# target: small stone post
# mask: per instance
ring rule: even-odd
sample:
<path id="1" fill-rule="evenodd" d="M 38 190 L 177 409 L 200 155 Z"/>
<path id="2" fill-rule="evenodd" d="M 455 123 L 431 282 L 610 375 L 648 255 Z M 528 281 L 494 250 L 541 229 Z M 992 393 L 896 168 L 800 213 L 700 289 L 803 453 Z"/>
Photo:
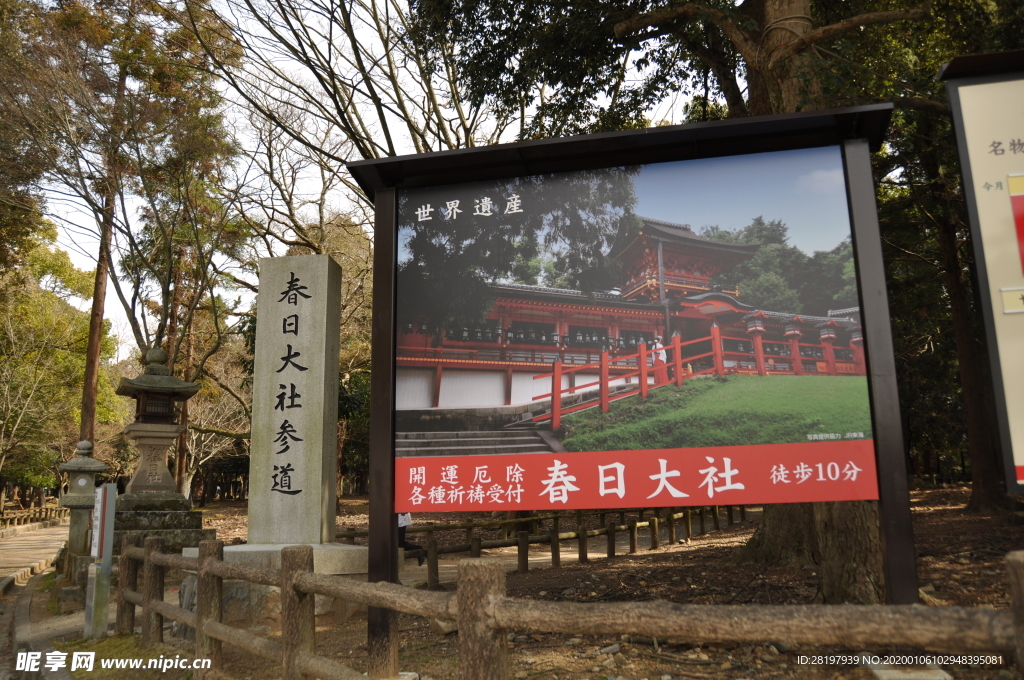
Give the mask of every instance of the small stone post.
<path id="1" fill-rule="evenodd" d="M 510 675 L 506 636 L 505 632 L 492 626 L 490 612 L 494 602 L 504 597 L 506 576 L 504 566 L 497 560 L 482 559 L 478 560 L 461 560 L 458 566 L 458 579 L 459 587 L 457 591 L 460 665 L 459 676 L 461 680 L 507 680 Z"/>
<path id="2" fill-rule="evenodd" d="M 659 524 L 660 524 L 657 512 L 656 511 L 649 521 L 650 531 L 650 550 L 657 550 L 660 546 L 660 529 Z"/>
<path id="3" fill-rule="evenodd" d="M 297 664 L 297 658 L 300 652 L 315 653 L 315 595 L 300 592 L 295 589 L 294 582 L 297 576 L 313 571 L 313 548 L 308 545 L 284 547 L 281 553 L 281 581 L 282 663 L 284 680 L 302 680 L 303 675 Z"/>
<path id="4" fill-rule="evenodd" d="M 614 557 L 616 553 L 616 538 L 617 524 L 613 521 L 609 521 L 607 525 L 607 537 L 608 541 L 607 548 L 607 557 Z"/>
<path id="5" fill-rule="evenodd" d="M 629 529 L 629 553 L 634 554 L 638 551 L 638 522 L 634 520 L 630 522 Z"/>

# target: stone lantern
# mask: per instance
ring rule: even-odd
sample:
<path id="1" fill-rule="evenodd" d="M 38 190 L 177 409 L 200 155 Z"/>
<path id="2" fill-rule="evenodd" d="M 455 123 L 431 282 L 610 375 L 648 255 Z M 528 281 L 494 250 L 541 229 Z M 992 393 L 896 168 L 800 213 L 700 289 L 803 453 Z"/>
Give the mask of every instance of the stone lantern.
<path id="1" fill-rule="evenodd" d="M 133 397 L 136 401 L 135 421 L 125 429 L 124 434 L 135 443 L 141 454 L 138 466 L 126 488 L 126 493 L 118 497 L 117 506 L 118 511 L 143 510 L 159 510 L 178 511 L 190 509 L 190 504 L 184 496 L 176 491 L 175 483 L 168 470 L 166 462 L 166 452 L 185 428 L 178 424 L 175 402 L 182 402 L 193 396 L 200 388 L 199 384 L 184 381 L 171 375 L 171 370 L 164 365 L 168 354 L 162 349 L 150 349 L 145 356 L 146 366 L 142 375 L 135 378 L 122 378 L 116 391 L 117 395 Z"/>
<path id="2" fill-rule="evenodd" d="M 89 552 L 87 537 L 90 526 L 90 515 L 95 503 L 95 487 L 96 475 L 106 470 L 108 466 L 92 457 L 93 444 L 88 441 L 82 441 L 77 444 L 76 456 L 60 466 L 60 470 L 68 473 L 70 490 L 61 497 L 61 506 L 71 509 L 69 532 L 68 551 L 70 555 L 81 555 Z"/>
<path id="3" fill-rule="evenodd" d="M 167 468 L 167 451 L 185 428 L 178 424 L 176 402 L 183 402 L 197 393 L 201 385 L 177 379 L 165 365 L 168 353 L 159 349 L 150 349 L 145 356 L 146 368 L 141 376 L 122 379 L 115 393 L 136 399 L 136 418 L 123 433 L 135 443 L 141 454 L 138 465 L 124 493 L 117 498 L 115 518 L 114 551 L 119 554 L 124 535 L 162 537 L 165 552 L 179 552 L 183 547 L 196 546 L 202 540 L 215 539 L 214 529 L 202 529 L 202 513 L 190 511 L 192 503 L 182 494 L 177 492 L 174 480 Z"/>

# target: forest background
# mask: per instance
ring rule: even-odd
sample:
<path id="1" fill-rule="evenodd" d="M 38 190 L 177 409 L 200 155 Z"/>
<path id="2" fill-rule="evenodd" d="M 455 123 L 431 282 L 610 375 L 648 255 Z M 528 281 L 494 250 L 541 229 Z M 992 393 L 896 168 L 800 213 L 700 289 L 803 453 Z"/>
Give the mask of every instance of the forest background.
<path id="1" fill-rule="evenodd" d="M 136 453 L 119 433 L 131 416 L 127 401 L 112 394 L 118 378 L 140 373 L 142 349 L 163 346 L 176 376 L 203 384 L 180 417 L 188 427 L 171 456 L 178 488 L 201 499 L 210 489 L 215 471 L 245 470 L 258 258 L 273 255 L 328 252 L 343 268 L 339 489 L 362 491 L 366 471 L 373 207 L 344 170 L 344 161 L 583 133 L 892 101 L 897 107 L 885 147 L 874 156 L 909 472 L 928 481 L 972 480 L 974 510 L 1005 507 L 972 254 L 947 100 L 936 70 L 955 55 L 1024 48 L 1022 0 L 761 0 L 688 2 L 531 0 L 512 4 L 485 0 L 0 0 L 0 321 L 0 486 L 23 502 L 28 488 L 58 486 L 58 465 L 73 454 L 76 440 L 89 440 L 117 478 L 129 473 Z M 860 525 L 871 524 L 870 510 L 823 508 L 785 549 L 825 552 L 831 541 L 820 513 L 861 513 Z M 716 226 L 733 237 L 785 248 L 784 232 L 765 228 L 752 223 Z M 823 595 L 857 602 L 878 600 L 878 581 L 855 593 L 856 568 Z M 112 303 L 122 310 L 131 351 L 119 353 L 109 321 Z M 94 271 L 77 270 L 62 247 L 87 249 L 96 263 Z M 862 570 L 877 569 L 877 538 L 848 542 L 869 556 Z M 751 548 L 761 559 L 772 524 L 767 513 Z"/>

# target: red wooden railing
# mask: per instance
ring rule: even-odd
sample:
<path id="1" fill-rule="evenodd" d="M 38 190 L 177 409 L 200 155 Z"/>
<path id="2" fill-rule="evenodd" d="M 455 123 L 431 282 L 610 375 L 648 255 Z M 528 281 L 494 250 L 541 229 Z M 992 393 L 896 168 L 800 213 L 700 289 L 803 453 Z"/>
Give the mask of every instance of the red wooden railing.
<path id="1" fill-rule="evenodd" d="M 675 335 L 671 344 L 663 349 L 670 355 L 665 368 L 666 375 L 670 365 L 674 374 L 666 380 L 649 384 L 649 378 L 652 373 L 657 376 L 657 365 L 648 366 L 648 356 L 653 353 L 644 343 L 638 344 L 636 354 L 611 357 L 608 351 L 600 353 L 599 361 L 579 366 L 565 367 L 560 360 L 553 362 L 551 372 L 538 375 L 533 379 L 551 379 L 551 392 L 534 397 L 534 401 L 551 398 L 551 412 L 532 418 L 533 422 L 551 421 L 552 430 L 559 428 L 562 416 L 578 411 L 599 406 L 603 412 L 608 412 L 611 402 L 639 394 L 641 398 L 647 398 L 649 391 L 670 384 L 682 385 L 685 378 L 716 372 L 715 366 L 701 371 L 684 370 L 684 361 L 691 364 L 694 360 L 722 354 L 714 351 L 702 354 L 684 357 L 682 348 L 688 345 L 712 340 L 711 336 L 683 342 Z M 588 369 L 598 371 L 598 379 L 584 384 L 562 388 L 562 376 Z M 597 386 L 598 396 L 567 407 L 562 406 L 562 396 Z M 611 380 L 630 379 L 638 377 L 637 388 L 618 391 L 612 394 Z M 613 378 L 611 371 L 615 364 L 631 365 L 635 361 L 636 370 L 616 372 Z"/>
<path id="2" fill-rule="evenodd" d="M 799 355 L 799 347 L 813 347 L 822 351 L 824 357 L 812 359 L 819 365 L 824 364 L 824 369 L 809 372 L 820 375 L 864 375 L 863 350 L 856 343 L 851 347 L 855 361 L 837 361 L 830 343 L 811 345 L 793 340 L 790 344 L 797 356 L 781 357 L 788 360 L 789 369 L 778 368 L 765 361 L 775 355 L 766 355 L 756 342 L 754 354 L 725 350 L 719 329 L 716 325 L 711 327 L 711 335 L 684 342 L 677 336 L 672 337 L 672 343 L 663 349 L 670 355 L 665 368 L 673 368 L 672 376 L 662 381 L 657 380 L 657 366 L 647 364 L 651 352 L 644 343 L 638 344 L 636 354 L 612 356 L 607 351 L 601 352 L 597 362 L 568 366 L 559 360 L 552 362 L 552 372 L 536 375 L 534 379 L 551 379 L 551 392 L 533 397 L 534 401 L 551 398 L 551 412 L 534 417 L 531 422 L 551 421 L 552 429 L 559 429 L 563 415 L 599 406 L 603 412 L 608 412 L 611 402 L 637 395 L 645 399 L 650 391 L 673 383 L 680 387 L 685 379 L 707 374 L 724 375 L 728 373 L 802 375 L 808 373 L 803 366 L 804 357 Z M 562 376 L 577 372 L 597 369 L 598 380 L 562 388 Z M 569 406 L 562 406 L 562 396 L 597 387 L 597 396 Z M 695 355 L 683 356 L 683 347 L 709 341 L 712 351 Z M 611 380 L 630 379 L 638 377 L 637 388 L 612 392 Z M 725 367 L 725 356 L 753 361 L 755 368 Z M 692 371 L 692 362 L 712 357 L 712 367 L 701 370 Z M 656 377 L 653 383 L 648 382 L 652 371 Z M 636 365 L 635 370 L 621 370 Z"/>

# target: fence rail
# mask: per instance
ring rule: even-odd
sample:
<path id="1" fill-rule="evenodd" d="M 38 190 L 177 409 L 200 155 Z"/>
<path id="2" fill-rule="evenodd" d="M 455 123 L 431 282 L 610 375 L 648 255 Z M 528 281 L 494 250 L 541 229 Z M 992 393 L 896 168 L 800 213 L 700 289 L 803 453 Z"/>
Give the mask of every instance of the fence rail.
<path id="1" fill-rule="evenodd" d="M 594 603 L 543 602 L 506 597 L 506 567 L 496 560 L 468 559 L 458 563 L 459 589 L 454 593 L 420 592 L 389 583 L 360 583 L 341 577 L 313 573 L 313 551 L 309 545 L 283 548 L 280 570 L 271 572 L 281 591 L 281 642 L 266 639 L 222 623 L 223 572 L 238 573 L 224 568 L 222 541 L 201 541 L 198 559 L 162 554 L 162 539 L 148 537 L 140 551 L 137 536 L 126 536 L 121 550 L 117 621 L 118 633 L 133 633 L 136 605 L 143 607 L 143 645 L 161 641 L 164 616 L 196 629 L 196 657 L 211 659 L 211 670 L 199 672 L 202 679 L 223 677 L 222 643 L 232 644 L 261 657 L 280 663 L 284 680 L 298 680 L 304 675 L 330 680 L 357 680 L 365 676 L 342 664 L 315 654 L 315 594 L 459 624 L 459 676 L 464 680 L 506 680 L 509 676 L 507 630 L 599 635 L 626 634 L 687 641 L 758 642 L 771 638 L 816 645 L 909 645 L 933 650 L 984 651 L 1013 650 L 1019 666 L 1024 657 L 1024 551 L 1010 553 L 1006 558 L 1011 594 L 1010 611 L 953 607 L 833 605 L 685 605 L 662 601 L 639 603 Z M 198 578 L 197 609 L 194 613 L 163 601 L 164 570 L 172 566 L 195 570 Z M 371 660 L 370 679 L 396 676 L 397 653 Z M 142 592 L 137 591 L 140 560 L 145 576 Z"/>
<path id="2" fill-rule="evenodd" d="M 518 547 L 520 571 L 527 572 L 529 563 L 528 552 L 530 544 L 546 544 L 551 546 L 552 567 L 560 567 L 560 541 L 578 540 L 578 558 L 581 563 L 589 561 L 589 539 L 609 535 L 607 551 L 608 558 L 616 554 L 615 536 L 619 532 L 629 532 L 629 554 L 639 552 L 639 529 L 650 528 L 650 549 L 658 549 L 661 543 L 661 526 L 666 527 L 668 544 L 675 544 L 681 528 L 684 540 L 704 534 L 708 516 L 712 521 L 714 532 L 721 529 L 721 507 L 725 507 L 727 525 L 732 525 L 736 516 L 734 509 L 739 507 L 739 521 L 746 521 L 746 506 L 705 506 L 681 509 L 672 507 L 590 511 L 576 510 L 576 531 L 562 532 L 559 527 L 561 516 L 556 514 L 508 519 L 438 525 L 431 524 L 407 527 L 407 533 L 427 533 L 427 546 L 418 550 L 406 550 L 405 558 L 426 558 L 428 566 L 428 588 L 435 589 L 440 587 L 438 561 L 439 555 L 468 552 L 471 557 L 481 557 L 481 550 L 505 547 Z M 466 530 L 465 543 L 439 545 L 433 535 L 436 531 Z M 352 543 L 356 537 L 368 537 L 368 530 L 343 529 L 334 534 L 344 542 Z M 501 539 L 485 540 L 472 534 L 475 528 L 500 528 Z M 599 528 L 578 531 L 584 524 L 584 517 L 598 515 Z M 531 525 L 531 531 L 518 532 L 514 538 L 507 533 L 513 525 Z M 606 522 L 606 516 L 618 514 L 619 522 Z M 542 524 L 547 521 L 551 524 L 546 534 L 541 532 Z M 627 522 L 626 515 L 636 513 L 638 519 Z M 696 517 L 699 531 L 693 532 L 693 518 Z M 643 521 L 646 512 L 652 512 L 651 519 Z M 682 527 L 676 525 L 681 519 Z"/>
<path id="3" fill-rule="evenodd" d="M 23 510 L 4 512 L 0 517 L 0 528 L 8 528 L 8 527 L 68 517 L 71 509 L 58 507 L 36 507 Z"/>

